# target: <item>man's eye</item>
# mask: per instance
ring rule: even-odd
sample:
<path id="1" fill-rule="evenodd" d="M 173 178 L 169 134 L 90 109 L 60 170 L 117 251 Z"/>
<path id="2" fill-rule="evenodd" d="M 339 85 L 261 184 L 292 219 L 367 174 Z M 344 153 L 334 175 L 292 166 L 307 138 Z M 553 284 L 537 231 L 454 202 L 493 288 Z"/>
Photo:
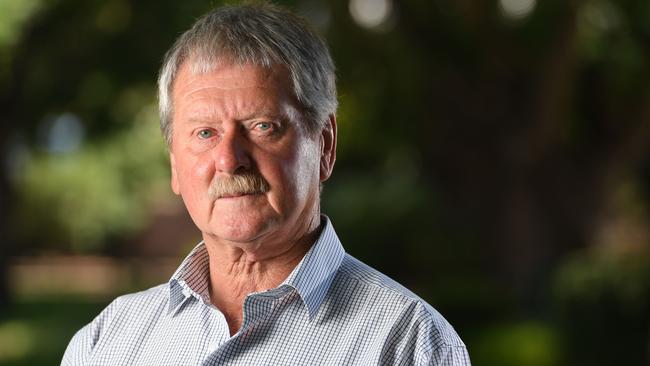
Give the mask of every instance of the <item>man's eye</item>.
<path id="1" fill-rule="evenodd" d="M 198 132 L 198 137 L 202 139 L 207 139 L 213 136 L 213 131 L 212 131 L 208 129 L 203 129 Z"/>
<path id="2" fill-rule="evenodd" d="M 271 129 L 272 128 L 272 124 L 267 122 L 260 122 L 255 125 L 255 128 L 261 131 L 267 131 Z"/>

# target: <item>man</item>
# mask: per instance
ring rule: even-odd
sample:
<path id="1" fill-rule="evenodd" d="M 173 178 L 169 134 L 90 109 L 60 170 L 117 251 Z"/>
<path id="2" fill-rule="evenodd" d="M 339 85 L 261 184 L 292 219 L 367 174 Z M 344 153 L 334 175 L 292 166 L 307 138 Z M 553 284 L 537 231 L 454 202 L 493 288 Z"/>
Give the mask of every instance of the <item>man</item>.
<path id="1" fill-rule="evenodd" d="M 331 175 L 336 156 L 336 93 L 333 62 L 324 43 L 304 21 L 280 7 L 264 4 L 224 7 L 207 14 L 179 38 L 164 60 L 159 80 L 161 126 L 170 151 L 172 190 L 180 195 L 204 239 L 184 261 L 169 282 L 146 291 L 116 298 L 97 318 L 74 336 L 62 360 L 66 365 L 470 365 L 465 347 L 451 326 L 427 303 L 385 276 L 348 255 L 344 251 L 328 218 L 320 214 L 319 200 L 320 186 Z"/>

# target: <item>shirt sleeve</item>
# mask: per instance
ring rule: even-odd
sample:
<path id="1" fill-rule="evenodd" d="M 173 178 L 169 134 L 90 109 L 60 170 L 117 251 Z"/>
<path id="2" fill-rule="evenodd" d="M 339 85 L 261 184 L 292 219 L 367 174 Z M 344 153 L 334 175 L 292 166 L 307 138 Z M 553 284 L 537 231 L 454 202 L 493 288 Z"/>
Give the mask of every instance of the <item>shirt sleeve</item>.
<path id="1" fill-rule="evenodd" d="M 90 357 L 99 339 L 102 332 L 114 314 L 118 303 L 120 299 L 118 298 L 106 307 L 93 321 L 82 328 L 73 336 L 67 347 L 60 366 L 76 366 L 87 365 L 90 361 Z"/>
<path id="2" fill-rule="evenodd" d="M 440 347 L 435 350 L 430 358 L 424 365 L 439 366 L 471 366 L 469 356 L 467 350 L 465 346 L 443 346 L 445 347 Z"/>
<path id="3" fill-rule="evenodd" d="M 434 366 L 471 366 L 470 360 L 466 347 L 451 325 L 434 309 L 429 306 L 416 302 L 407 307 L 392 328 L 383 346 L 378 365 L 386 366 L 401 365 Z"/>
<path id="4" fill-rule="evenodd" d="M 61 366 L 76 366 L 87 365 L 89 356 L 92 348 L 91 329 L 92 324 L 88 324 L 78 331 L 73 337 L 69 343 L 64 354 L 61 364 Z"/>

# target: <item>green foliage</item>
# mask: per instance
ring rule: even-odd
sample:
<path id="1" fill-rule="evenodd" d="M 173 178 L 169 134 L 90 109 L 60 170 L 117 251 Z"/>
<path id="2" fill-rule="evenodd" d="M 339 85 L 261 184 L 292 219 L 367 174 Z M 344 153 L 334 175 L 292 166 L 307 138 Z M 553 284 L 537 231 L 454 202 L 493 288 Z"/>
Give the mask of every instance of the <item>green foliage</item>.
<path id="1" fill-rule="evenodd" d="M 107 305 L 107 301 L 89 301 L 81 299 L 57 298 L 40 298 L 36 299 L 24 299 L 16 302 L 15 306 L 4 310 L 0 315 L 0 366 L 36 365 L 52 365 L 60 363 L 66 346 L 77 330 L 90 321 Z"/>
<path id="2" fill-rule="evenodd" d="M 477 338 L 470 343 L 471 356 L 475 364 L 487 365 L 516 366 L 524 365 L 529 366 L 555 366 L 564 365 L 563 356 L 564 351 L 561 345 L 562 340 L 557 331 L 544 323 L 538 322 L 522 322 L 524 323 L 505 324 L 484 329 Z"/>
<path id="3" fill-rule="evenodd" d="M 144 105 L 134 118 L 132 126 L 111 139 L 92 145 L 86 145 L 78 150 L 61 154 L 40 153 L 31 157 L 24 171 L 16 180 L 21 204 L 16 218 L 20 236 L 26 241 L 39 243 L 38 248 L 57 248 L 80 252 L 99 252 L 111 237 L 122 237 L 140 228 L 146 223 L 154 202 L 158 203 L 170 198 L 168 164 L 166 152 L 157 124 L 156 106 L 150 103 Z"/>
<path id="4" fill-rule="evenodd" d="M 4 0 L 0 0 L 0 14 L 2 14 L 2 22 L 0 22 L 0 49 L 14 45 L 18 40 L 23 26 L 30 18 L 42 5 L 42 0 L 26 0 L 22 1 Z"/>
<path id="5" fill-rule="evenodd" d="M 39 9 L 42 5 L 42 0 L 26 0 L 22 1 L 6 0 L 0 0 L 0 36 L 0 86 L 4 79 L 8 77 L 8 72 L 12 61 L 13 51 L 12 49 L 18 41 L 24 27 L 27 22 Z"/>
<path id="6" fill-rule="evenodd" d="M 572 348 L 572 360 L 583 364 L 602 365 L 617 364 L 620 355 L 625 355 L 626 363 L 639 365 L 647 361 L 647 338 L 650 327 L 650 254 L 647 247 L 640 246 L 623 249 L 621 247 L 591 248 L 569 257 L 563 264 L 557 274 L 554 290 L 555 294 L 555 309 L 567 341 L 568 346 Z M 616 342 L 612 341 L 610 332 L 616 330 Z"/>
<path id="7" fill-rule="evenodd" d="M 611 214 L 618 214 L 610 218 L 605 226 L 596 232 L 595 245 L 568 255 L 559 267 L 554 280 L 555 299 L 561 304 L 566 305 L 577 302 L 586 306 L 595 305 L 604 299 L 617 304 L 631 313 L 639 313 L 650 307 L 650 232 L 646 223 L 648 219 L 648 208 L 643 202 L 638 185 L 628 181 L 615 190 L 611 198 Z"/>
<path id="8" fill-rule="evenodd" d="M 586 306 L 597 303 L 606 298 L 631 312 L 643 311 L 650 302 L 650 254 L 643 252 L 637 253 L 633 252 L 628 255 L 618 256 L 611 253 L 590 250 L 585 253 L 576 254 L 565 263 L 558 272 L 555 290 L 558 301 L 565 303 L 577 301 L 582 303 Z"/>

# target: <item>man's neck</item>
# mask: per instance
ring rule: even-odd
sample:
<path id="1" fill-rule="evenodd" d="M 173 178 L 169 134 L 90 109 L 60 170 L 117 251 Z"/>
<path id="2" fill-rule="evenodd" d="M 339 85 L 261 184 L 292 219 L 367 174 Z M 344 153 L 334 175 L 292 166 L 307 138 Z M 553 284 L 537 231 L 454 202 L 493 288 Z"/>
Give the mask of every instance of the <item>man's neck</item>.
<path id="1" fill-rule="evenodd" d="M 276 250 L 271 252 L 264 251 L 264 244 L 254 246 L 256 250 L 248 250 L 247 246 L 233 245 L 225 245 L 221 243 L 211 245 L 206 240 L 206 247 L 209 253 L 210 279 L 210 296 L 212 304 L 220 310 L 225 316 L 229 326 L 231 335 L 237 332 L 241 326 L 243 315 L 242 311 L 244 299 L 251 293 L 259 292 L 278 287 L 288 276 L 298 264 L 317 239 L 322 227 L 317 220 L 314 225 L 309 225 L 310 230 L 306 232 L 295 240 L 285 243 Z"/>

